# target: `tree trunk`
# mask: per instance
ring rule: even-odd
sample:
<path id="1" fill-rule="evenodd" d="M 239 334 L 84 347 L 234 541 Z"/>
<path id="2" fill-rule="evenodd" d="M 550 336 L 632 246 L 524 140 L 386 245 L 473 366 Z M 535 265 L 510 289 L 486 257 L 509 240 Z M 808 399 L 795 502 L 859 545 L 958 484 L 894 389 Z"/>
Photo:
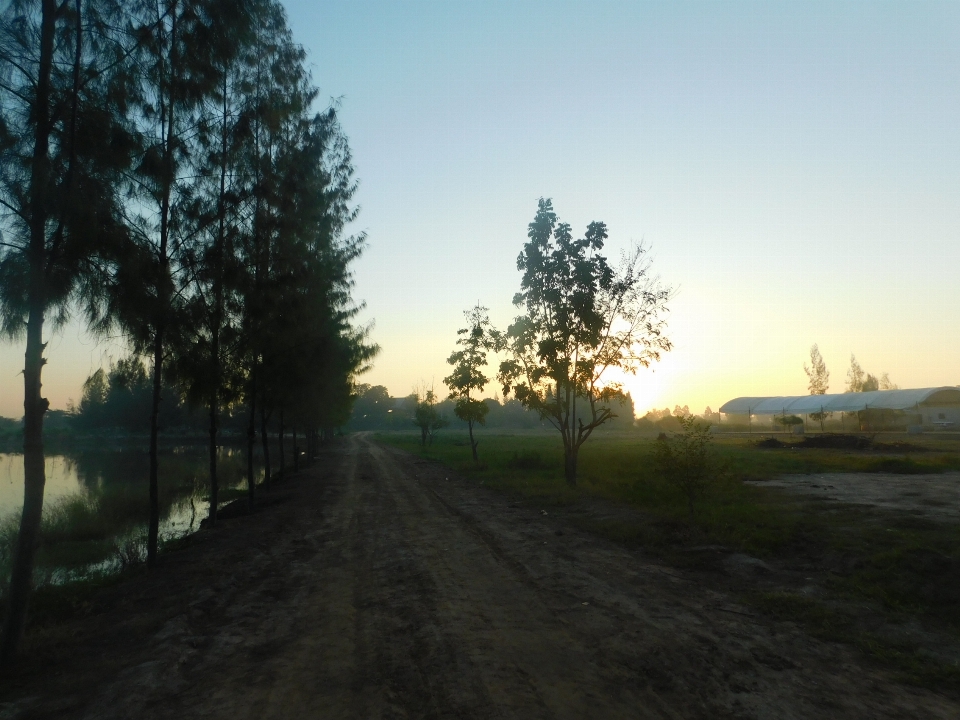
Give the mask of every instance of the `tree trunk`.
<path id="1" fill-rule="evenodd" d="M 577 449 L 574 447 L 567 447 L 565 450 L 565 477 L 567 484 L 574 488 L 577 484 Z"/>
<path id="2" fill-rule="evenodd" d="M 24 501 L 10 582 L 9 601 L 0 658 L 3 665 L 9 664 L 14 658 L 25 624 L 32 579 L 35 552 L 39 544 L 45 482 L 43 441 L 42 437 L 43 419 L 48 403 L 40 394 L 43 345 L 42 340 L 43 311 L 41 304 L 39 308 L 32 307 L 29 314 L 24 376 L 25 389 L 24 414 Z"/>
<path id="3" fill-rule="evenodd" d="M 254 472 L 254 452 L 256 436 L 256 393 L 255 376 L 251 382 L 250 403 L 250 412 L 247 433 L 247 468 L 248 490 L 248 503 L 251 510 L 253 509 L 255 501 L 255 492 L 256 482 Z"/>
<path id="4" fill-rule="evenodd" d="M 172 188 L 174 166 L 172 137 L 175 117 L 174 81 L 176 58 L 177 11 L 174 5 L 172 12 L 170 48 L 170 77 L 168 89 L 167 107 L 161 110 L 162 125 L 165 129 L 163 140 L 164 150 L 164 162 L 166 170 L 160 210 L 160 242 L 158 250 L 158 285 L 156 289 L 160 314 L 153 318 L 154 342 L 154 377 L 151 416 L 151 425 L 149 469 L 149 511 L 147 557 L 148 568 L 156 564 L 158 546 L 159 510 L 158 473 L 158 418 L 161 399 L 162 372 L 166 318 L 170 302 L 170 289 L 167 276 L 169 271 L 168 247 L 171 206 L 170 199 Z"/>
<path id="5" fill-rule="evenodd" d="M 297 430 L 295 424 L 292 429 L 293 461 L 293 466 L 294 472 L 299 472 L 299 450 L 297 446 Z"/>
<path id="6" fill-rule="evenodd" d="M 285 431 L 284 422 L 284 413 L 282 408 L 281 408 L 279 420 L 280 421 L 278 435 L 279 450 L 280 468 L 279 473 L 281 478 L 283 478 L 285 473 L 285 463 L 284 440 Z"/>
<path id="7" fill-rule="evenodd" d="M 214 268 L 214 301 L 211 340 L 211 356 L 212 374 L 211 383 L 209 440 L 210 444 L 210 498 L 209 519 L 211 527 L 216 526 L 218 506 L 217 440 L 219 405 L 219 392 L 221 380 L 220 340 L 223 311 L 223 259 L 225 239 L 225 185 L 227 170 L 227 117 L 228 113 L 227 76 L 224 71 L 222 82 L 222 111 L 219 192 L 217 202 L 218 225 L 213 256 Z"/>
<path id="8" fill-rule="evenodd" d="M 473 421 L 468 419 L 468 428 L 471 447 L 473 460 L 476 464 L 478 461 L 477 444 L 474 440 L 473 431 Z"/>
<path id="9" fill-rule="evenodd" d="M 269 440 L 267 424 L 267 416 L 265 406 L 262 402 L 260 411 L 261 427 L 261 439 L 264 457 L 264 477 L 267 482 L 271 480 L 271 468 L 269 446 Z"/>
<path id="10" fill-rule="evenodd" d="M 45 477 L 43 438 L 43 419 L 49 403 L 41 394 L 44 344 L 42 334 L 46 302 L 45 284 L 47 199 L 46 194 L 50 160 L 48 156 L 51 129 L 49 116 L 50 78 L 53 61 L 56 9 L 55 0 L 43 0 L 41 7 L 40 47 L 35 103 L 35 132 L 30 185 L 30 241 L 28 259 L 29 272 L 27 333 L 24 370 L 24 501 L 19 532 L 15 548 L 9 589 L 7 614 L 0 643 L 0 664 L 7 666 L 13 661 L 25 626 L 30 595 L 35 554 L 40 538 Z"/>
<path id="11" fill-rule="evenodd" d="M 159 518 L 158 461 L 159 408 L 160 410 L 162 384 L 163 336 L 163 328 L 156 330 L 154 341 L 153 374 L 149 450 L 149 476 L 148 480 L 149 490 L 149 508 L 147 554 L 147 561 L 148 567 L 154 567 L 157 559 Z"/>
<path id="12" fill-rule="evenodd" d="M 215 527 L 217 521 L 218 501 L 219 490 L 217 472 L 217 444 L 218 422 L 218 392 L 215 383 L 211 393 L 209 413 L 209 469 L 210 491 L 210 505 L 208 515 L 210 526 Z"/>

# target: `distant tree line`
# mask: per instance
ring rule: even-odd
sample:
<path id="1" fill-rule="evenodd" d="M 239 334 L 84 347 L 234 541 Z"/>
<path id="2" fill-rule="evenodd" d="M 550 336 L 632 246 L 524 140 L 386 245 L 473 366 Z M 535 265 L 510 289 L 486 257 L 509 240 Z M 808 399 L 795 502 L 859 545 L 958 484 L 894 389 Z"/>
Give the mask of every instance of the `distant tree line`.
<path id="1" fill-rule="evenodd" d="M 371 430 L 409 432 L 416 429 L 415 414 L 418 400 L 416 393 L 401 397 L 391 397 L 385 386 L 358 385 L 357 397 L 354 403 L 350 420 L 346 428 L 353 431 Z M 478 401 L 486 406 L 485 427 L 489 430 L 553 430 L 540 417 L 536 411 L 525 407 L 520 401 L 512 398 L 505 401 L 495 398 L 484 398 Z M 447 430 L 453 432 L 468 431 L 468 422 L 456 416 L 456 400 L 446 399 L 436 401 L 435 410 L 445 421 Z M 626 392 L 622 403 L 617 404 L 617 417 L 611 420 L 608 427 L 612 430 L 629 430 L 635 428 L 633 400 Z"/>
<path id="2" fill-rule="evenodd" d="M 159 516 L 157 469 L 158 437 L 172 405 L 172 389 L 206 413 L 209 438 L 210 522 L 216 522 L 218 493 L 216 445 L 225 406 L 246 408 L 249 497 L 254 494 L 253 448 L 259 430 L 269 474 L 268 422 L 282 434 L 302 432 L 313 443 L 321 431 L 348 421 L 354 378 L 377 351 L 355 320 L 350 264 L 363 249 L 364 236 L 345 234 L 355 214 L 352 157 L 334 106 L 315 112 L 316 91 L 278 0 L 13 0 L 0 7 L 0 327 L 11 339 L 25 338 L 23 439 L 25 472 L 24 504 L 8 595 L 0 661 L 12 660 L 24 627 L 44 495 L 43 423 L 49 404 L 41 393 L 45 325 L 59 326 L 78 310 L 95 333 L 122 333 L 135 359 L 92 381 L 86 412 L 109 407 L 119 413 L 141 413 L 144 393 L 149 392 L 150 475 L 147 561 L 156 562 Z"/>
<path id="3" fill-rule="evenodd" d="M 108 432 L 132 435 L 149 434 L 152 402 L 152 379 L 147 367 L 138 356 L 127 356 L 106 368 L 98 368 L 84 382 L 80 403 L 68 405 L 65 419 L 73 434 L 83 435 Z M 178 436 L 204 434 L 208 429 L 208 418 L 204 416 L 203 408 L 191 403 L 182 388 L 168 376 L 161 390 L 162 402 L 158 416 L 158 425 L 167 432 L 176 432 Z M 237 401 L 221 407 L 219 430 L 239 437 L 246 432 L 249 418 L 245 407 Z M 49 427 L 49 417 L 44 429 Z"/>

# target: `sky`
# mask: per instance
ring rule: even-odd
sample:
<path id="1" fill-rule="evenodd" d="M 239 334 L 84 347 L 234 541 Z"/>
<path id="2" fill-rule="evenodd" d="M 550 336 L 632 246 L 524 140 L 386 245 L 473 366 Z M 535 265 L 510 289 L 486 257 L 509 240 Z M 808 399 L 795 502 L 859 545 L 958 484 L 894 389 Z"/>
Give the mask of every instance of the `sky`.
<path id="1" fill-rule="evenodd" d="M 336 101 L 353 153 L 361 212 L 351 231 L 367 233 L 367 250 L 355 266 L 357 299 L 367 303 L 361 317 L 383 350 L 362 382 L 385 385 L 393 395 L 405 395 L 422 382 L 441 390 L 464 311 L 481 302 L 501 328 L 518 312 L 510 303 L 521 279 L 515 265 L 540 197 L 552 197 L 556 213 L 580 235 L 594 219 L 607 223 L 609 258 L 641 240 L 650 248 L 654 272 L 676 291 L 667 319 L 673 349 L 657 365 L 625 380 L 639 410 L 687 405 L 696 413 L 738 396 L 805 394 L 810 345 L 817 342 L 831 373 L 830 391 L 842 392 L 852 353 L 868 373 L 889 375 L 901 388 L 960 384 L 960 317 L 956 274 L 960 259 L 960 2 L 615 2 L 286 0 L 293 35 L 305 47 L 323 102 Z M 65 407 L 91 371 L 123 352 L 117 341 L 97 343 L 73 323 L 50 337 L 44 389 L 54 408 Z M 22 344 L 0 346 L 0 416 L 22 415 Z"/>

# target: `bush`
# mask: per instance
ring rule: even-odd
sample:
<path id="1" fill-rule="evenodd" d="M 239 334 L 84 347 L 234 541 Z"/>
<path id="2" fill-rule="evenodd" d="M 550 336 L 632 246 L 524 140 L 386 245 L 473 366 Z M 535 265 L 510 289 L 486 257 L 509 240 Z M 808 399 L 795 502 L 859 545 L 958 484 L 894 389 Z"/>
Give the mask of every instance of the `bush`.
<path id="1" fill-rule="evenodd" d="M 690 415 L 676 417 L 682 430 L 671 439 L 662 434 L 655 443 L 655 461 L 660 474 L 682 491 L 686 498 L 691 522 L 694 518 L 695 501 L 703 492 L 710 481 L 718 474 L 709 449 L 712 439 L 709 432 L 710 424 L 701 421 Z"/>

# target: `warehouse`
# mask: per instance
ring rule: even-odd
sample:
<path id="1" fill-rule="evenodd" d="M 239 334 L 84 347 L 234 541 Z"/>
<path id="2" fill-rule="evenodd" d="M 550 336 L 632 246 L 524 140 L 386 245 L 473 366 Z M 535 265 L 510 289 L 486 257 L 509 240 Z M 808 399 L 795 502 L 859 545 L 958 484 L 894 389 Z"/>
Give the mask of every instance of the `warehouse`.
<path id="1" fill-rule="evenodd" d="M 960 428 L 960 388 L 951 385 L 931 388 L 883 390 L 853 393 L 792 396 L 742 397 L 728 401 L 720 409 L 720 414 L 744 416 L 749 420 L 756 416 L 794 416 L 803 417 L 818 413 L 844 413 L 857 414 L 860 418 L 865 413 L 883 418 L 883 411 L 901 418 L 906 417 L 905 425 L 944 429 Z"/>

